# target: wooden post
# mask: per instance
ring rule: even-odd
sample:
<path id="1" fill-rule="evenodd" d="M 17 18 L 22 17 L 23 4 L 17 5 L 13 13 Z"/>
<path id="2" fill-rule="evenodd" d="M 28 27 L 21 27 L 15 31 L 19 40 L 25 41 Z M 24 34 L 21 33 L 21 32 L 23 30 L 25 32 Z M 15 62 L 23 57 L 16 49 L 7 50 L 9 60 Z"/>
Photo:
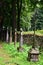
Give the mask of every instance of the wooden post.
<path id="1" fill-rule="evenodd" d="M 8 26 L 7 28 L 6 39 L 7 44 L 9 41 L 9 37 L 8 30 Z"/>
<path id="2" fill-rule="evenodd" d="M 14 41 L 15 39 L 14 44 L 15 45 L 17 41 L 17 29 L 15 27 L 15 38 Z"/>
<path id="3" fill-rule="evenodd" d="M 18 49 L 17 47 L 18 51 L 22 52 L 23 50 L 23 31 L 21 27 L 20 30 L 20 41 Z"/>
<path id="4" fill-rule="evenodd" d="M 10 43 L 12 43 L 12 27 L 10 27 Z"/>
<path id="5" fill-rule="evenodd" d="M 2 41 L 5 41 L 5 27 L 3 25 L 2 34 Z"/>
<path id="6" fill-rule="evenodd" d="M 20 32 L 20 42 L 19 47 L 22 47 L 23 45 L 23 31 L 21 27 Z"/>

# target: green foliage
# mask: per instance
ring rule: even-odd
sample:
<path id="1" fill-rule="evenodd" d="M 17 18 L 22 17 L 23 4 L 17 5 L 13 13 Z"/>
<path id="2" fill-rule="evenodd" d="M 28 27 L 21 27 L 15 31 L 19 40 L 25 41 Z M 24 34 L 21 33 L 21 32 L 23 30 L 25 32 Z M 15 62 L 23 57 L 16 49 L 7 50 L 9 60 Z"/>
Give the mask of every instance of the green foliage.
<path id="1" fill-rule="evenodd" d="M 24 56 L 25 51 L 27 54 L 27 50 L 28 51 L 30 47 L 25 46 L 27 45 L 22 46 L 24 47 L 24 52 L 23 53 L 19 52 L 18 54 L 17 48 L 19 44 L 17 43 L 14 49 L 14 45 L 12 45 L 14 44 L 10 45 L 6 44 L 8 45 L 4 44 L 3 48 L 8 51 L 6 52 L 9 54 L 11 54 L 11 56 L 15 56 L 22 55 L 23 54 Z M 25 47 L 26 47 L 26 48 L 25 49 Z"/>
<path id="2" fill-rule="evenodd" d="M 43 21 L 43 12 L 42 12 L 43 11 L 42 9 L 43 9 L 43 3 L 42 0 L 22 0 L 21 20 L 20 20 L 20 27 L 22 27 L 24 31 L 25 30 L 26 31 L 30 30 L 31 27 L 31 23 L 30 20 L 31 20 L 31 17 L 34 12 L 35 8 L 40 8 L 42 10 L 41 12 L 38 12 L 37 16 L 38 15 L 38 18 L 37 18 L 39 22 L 37 22 L 37 29 L 39 27 L 40 30 L 40 20 L 42 22 L 41 25 L 42 27 L 41 28 L 43 28 L 43 22 L 42 21 Z M 14 17 L 12 16 L 12 0 L 3 0 L 3 3 L 4 3 L 3 6 L 1 7 L 1 15 L 3 15 L 4 16 L 4 20 L 3 21 L 5 22 L 3 24 L 4 26 L 9 26 L 9 27 L 12 26 L 12 18 Z M 17 6 L 17 3 L 16 3 Z M 16 9 L 16 10 L 18 10 Z M 17 8 L 17 7 L 16 8 Z"/>
<path id="3" fill-rule="evenodd" d="M 28 0 L 23 0 L 22 7 L 21 15 L 21 19 L 20 26 L 24 29 L 22 30 L 27 30 L 25 31 L 29 30 L 30 26 L 30 20 L 32 12 L 30 12 L 31 8 L 30 10 L 29 5 L 30 4 Z"/>
<path id="4" fill-rule="evenodd" d="M 35 21 L 36 31 L 38 29 L 40 29 L 38 30 L 43 29 L 43 10 L 42 9 L 38 9 L 38 7 L 34 12 L 34 13 L 31 19 L 31 30 L 34 30 L 34 23 Z"/>
<path id="5" fill-rule="evenodd" d="M 3 57 L 0 57 L 0 63 L 1 65 L 5 65 L 6 64 L 2 61 L 4 61 Z"/>
<path id="6" fill-rule="evenodd" d="M 39 56 L 39 61 L 37 62 L 31 62 L 27 61 L 28 53 L 28 52 L 31 47 L 32 46 L 27 46 L 26 44 L 23 46 L 24 50 L 23 52 L 18 52 L 17 49 L 18 45 L 19 47 L 19 43 L 17 43 L 15 47 L 12 43 L 11 45 L 9 44 L 3 44 L 3 49 L 4 49 L 6 53 L 8 53 L 11 58 L 12 59 L 12 63 L 22 65 L 26 64 L 24 65 L 43 65 L 43 51 Z M 8 52 L 8 51 L 9 51 L 10 52 Z"/>
<path id="7" fill-rule="evenodd" d="M 42 10 L 43 6 L 42 8 L 43 5 L 41 4 L 42 0 L 23 0 L 22 8 L 21 17 L 21 21 L 20 26 L 24 29 L 22 30 L 27 30 L 25 31 L 30 30 L 31 30 L 31 23 L 30 19 L 31 20 L 33 21 L 32 24 L 33 24 L 32 29 L 34 25 L 33 23 L 34 21 L 33 18 L 34 20 L 34 16 L 36 16 L 36 13 L 33 17 L 34 12 L 35 14 L 34 10 L 37 8 L 40 9 L 36 11 L 38 11 L 37 14 L 38 18 L 37 16 L 38 22 L 36 23 L 37 25 L 36 29 L 43 29 L 43 21 L 42 23 L 43 19 L 43 12 L 42 14 L 43 8 Z"/>

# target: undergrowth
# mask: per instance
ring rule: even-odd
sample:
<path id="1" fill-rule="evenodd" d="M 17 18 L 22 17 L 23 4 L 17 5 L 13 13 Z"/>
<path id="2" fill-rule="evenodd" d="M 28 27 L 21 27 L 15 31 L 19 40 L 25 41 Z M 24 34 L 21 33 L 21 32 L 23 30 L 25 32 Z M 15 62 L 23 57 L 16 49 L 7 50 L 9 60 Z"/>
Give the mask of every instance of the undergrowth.
<path id="1" fill-rule="evenodd" d="M 39 55 L 39 61 L 37 62 L 30 62 L 27 60 L 28 54 L 28 52 L 31 47 L 32 46 L 25 45 L 27 44 L 23 45 L 24 51 L 22 52 L 18 52 L 17 49 L 18 45 L 19 47 L 19 43 L 16 43 L 15 47 L 14 44 L 5 44 L 4 42 L 3 47 L 3 48 L 7 54 L 10 54 L 8 55 L 12 58 L 12 62 L 17 64 L 20 65 L 43 65 L 43 51 L 42 54 Z"/>

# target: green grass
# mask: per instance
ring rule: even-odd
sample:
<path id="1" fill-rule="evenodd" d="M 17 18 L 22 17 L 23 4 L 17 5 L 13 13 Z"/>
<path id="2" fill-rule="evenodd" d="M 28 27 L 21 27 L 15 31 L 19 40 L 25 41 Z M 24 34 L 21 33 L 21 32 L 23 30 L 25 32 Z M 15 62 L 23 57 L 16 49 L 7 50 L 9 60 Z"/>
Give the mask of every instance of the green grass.
<path id="1" fill-rule="evenodd" d="M 43 34 L 43 30 L 37 30 L 36 33 L 38 33 Z"/>
<path id="2" fill-rule="evenodd" d="M 36 32 L 35 30 L 36 33 L 35 34 L 37 35 L 39 35 L 43 36 L 43 30 L 37 30 Z M 29 31 L 25 32 L 23 30 L 23 33 L 24 35 L 29 34 L 33 34 L 35 33 L 34 32 L 35 31 Z M 17 33 L 20 34 L 20 32 Z"/>
<path id="3" fill-rule="evenodd" d="M 17 51 L 17 47 L 19 47 L 19 43 L 16 43 L 16 45 L 14 46 L 14 43 L 11 44 L 8 44 L 4 42 L 4 43 L 2 44 L 2 46 L 5 51 L 5 53 L 7 53 L 10 56 L 11 60 L 8 60 L 11 61 L 11 63 L 13 63 L 17 65 L 18 64 L 18 65 L 43 65 L 43 52 L 39 55 L 39 61 L 38 62 L 29 62 L 29 61 L 27 61 L 27 57 L 28 57 L 28 51 L 29 51 L 29 49 L 32 47 L 25 44 L 25 45 L 23 45 L 24 51 L 23 52 L 19 52 Z M 0 65 L 7 65 L 3 62 L 4 61 L 4 58 L 3 57 L 0 57 Z M 42 35 L 43 36 L 43 30 L 38 30 L 36 32 L 37 35 Z M 23 32 L 23 34 L 33 34 L 33 31 L 29 31 L 29 32 Z M 2 43 L 2 42 L 1 42 Z M 12 61 L 11 60 L 12 60 Z"/>
<path id="4" fill-rule="evenodd" d="M 6 64 L 2 61 L 4 61 L 3 57 L 0 57 L 0 65 L 4 65 Z"/>
<path id="5" fill-rule="evenodd" d="M 31 46 L 24 45 L 24 47 L 23 45 L 24 51 L 22 52 L 18 52 L 17 49 L 18 45 L 19 46 L 18 42 L 15 47 L 13 44 L 3 44 L 3 48 L 8 55 L 9 53 L 9 55 L 12 59 L 12 63 L 15 63 L 19 65 L 43 65 L 43 51 L 41 55 L 40 53 L 39 60 L 38 62 L 31 62 L 27 61 L 28 53 L 28 52 L 31 47 Z"/>

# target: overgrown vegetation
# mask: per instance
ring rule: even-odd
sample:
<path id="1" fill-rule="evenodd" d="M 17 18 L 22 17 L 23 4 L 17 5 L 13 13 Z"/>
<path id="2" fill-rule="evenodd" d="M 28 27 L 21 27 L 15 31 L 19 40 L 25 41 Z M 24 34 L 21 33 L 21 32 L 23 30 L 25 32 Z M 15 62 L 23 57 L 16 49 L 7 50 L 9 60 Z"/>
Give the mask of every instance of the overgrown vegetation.
<path id="1" fill-rule="evenodd" d="M 5 65 L 6 64 L 2 61 L 5 59 L 2 57 L 0 57 L 0 63 L 1 65 Z M 2 63 L 2 62 L 3 62 L 3 63 Z"/>
<path id="2" fill-rule="evenodd" d="M 40 53 L 39 60 L 38 62 L 31 62 L 27 61 L 28 52 L 31 47 L 31 46 L 24 45 L 24 47 L 23 45 L 24 51 L 22 52 L 18 52 L 17 49 L 18 45 L 19 47 L 19 42 L 18 44 L 17 42 L 15 47 L 12 42 L 12 44 L 8 44 L 4 43 L 2 44 L 3 46 L 4 51 L 5 49 L 5 53 L 9 54 L 9 56 L 12 60 L 12 63 L 15 63 L 15 65 L 18 65 L 16 64 L 21 65 L 25 65 L 23 64 L 28 65 L 43 65 L 43 51 L 41 55 Z M 0 61 L 3 61 L 2 57 L 1 59 L 0 57 Z M 2 65 L 4 65 L 3 63 Z"/>

